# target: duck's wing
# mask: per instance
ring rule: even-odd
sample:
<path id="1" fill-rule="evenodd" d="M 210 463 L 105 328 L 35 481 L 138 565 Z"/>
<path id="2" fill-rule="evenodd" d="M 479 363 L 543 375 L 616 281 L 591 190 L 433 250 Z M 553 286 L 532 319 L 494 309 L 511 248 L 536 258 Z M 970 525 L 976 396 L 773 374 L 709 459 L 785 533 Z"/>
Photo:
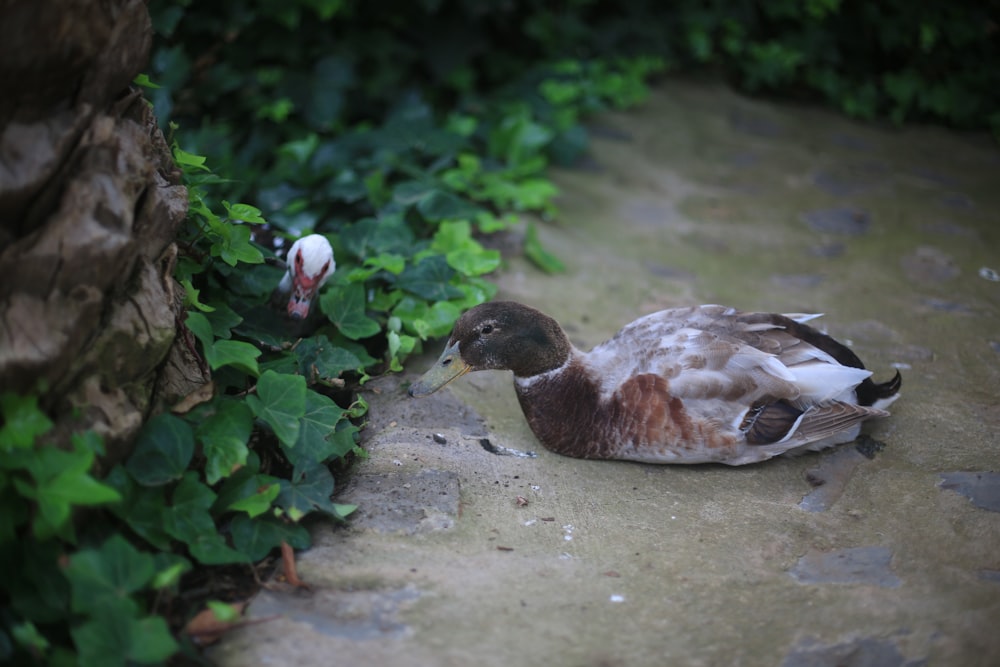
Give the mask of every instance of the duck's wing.
<path id="1" fill-rule="evenodd" d="M 766 396 L 815 403 L 833 399 L 857 402 L 851 391 L 871 375 L 852 351 L 835 340 L 803 323 L 818 316 L 802 314 L 745 313 L 720 306 L 701 306 L 659 312 L 640 319 L 625 328 L 610 343 L 649 351 L 647 372 L 663 373 L 670 380 L 672 391 L 692 396 L 711 394 L 727 396 L 733 400 L 757 401 Z"/>
<path id="2" fill-rule="evenodd" d="M 864 420 L 874 417 L 886 417 L 888 413 L 879 409 L 837 401 L 832 401 L 821 405 L 813 406 L 806 410 L 792 427 L 783 441 L 805 444 L 823 441 L 828 441 L 836 436 L 849 433 Z M 842 441 L 853 440 L 857 435 L 855 431 L 849 437 L 845 436 Z"/>
<path id="3" fill-rule="evenodd" d="M 639 319 L 624 328 L 613 338 L 594 349 L 588 356 L 604 380 L 605 395 L 611 395 L 630 379 L 643 374 L 654 374 L 667 380 L 670 395 L 679 398 L 696 410 L 700 407 L 692 401 L 702 401 L 701 409 L 717 414 L 720 419 L 741 421 L 746 411 L 782 401 L 796 410 L 795 419 L 813 406 L 831 401 L 858 403 L 853 389 L 871 375 L 860 365 L 846 365 L 841 361 L 857 361 L 851 352 L 832 339 L 800 322 L 812 316 L 744 313 L 719 306 L 703 306 L 662 311 Z M 790 415 L 780 415 L 784 432 L 788 432 Z M 774 408 L 770 417 L 778 418 L 779 408 Z M 804 417 L 798 427 L 808 423 Z"/>

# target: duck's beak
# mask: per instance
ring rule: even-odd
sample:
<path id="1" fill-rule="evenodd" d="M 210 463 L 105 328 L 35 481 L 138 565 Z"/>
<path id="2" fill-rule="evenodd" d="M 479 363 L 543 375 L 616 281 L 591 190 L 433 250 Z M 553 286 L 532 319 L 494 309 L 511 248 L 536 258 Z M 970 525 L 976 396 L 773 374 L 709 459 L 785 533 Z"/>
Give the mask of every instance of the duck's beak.
<path id="1" fill-rule="evenodd" d="M 290 317 L 295 320 L 305 319 L 308 315 L 311 303 L 317 292 L 319 287 L 319 281 L 314 277 L 310 278 L 295 271 L 292 275 L 292 288 L 289 300 L 287 306 L 287 312 Z"/>
<path id="2" fill-rule="evenodd" d="M 287 304 L 287 312 L 290 318 L 294 320 L 299 320 L 304 319 L 308 316 L 313 294 L 305 291 L 296 289 L 293 292 Z"/>
<path id="3" fill-rule="evenodd" d="M 453 380 L 470 371 L 471 367 L 461 359 L 458 341 L 446 347 L 437 361 L 421 378 L 410 386 L 408 392 L 411 397 L 420 397 L 428 395 L 438 390 Z"/>

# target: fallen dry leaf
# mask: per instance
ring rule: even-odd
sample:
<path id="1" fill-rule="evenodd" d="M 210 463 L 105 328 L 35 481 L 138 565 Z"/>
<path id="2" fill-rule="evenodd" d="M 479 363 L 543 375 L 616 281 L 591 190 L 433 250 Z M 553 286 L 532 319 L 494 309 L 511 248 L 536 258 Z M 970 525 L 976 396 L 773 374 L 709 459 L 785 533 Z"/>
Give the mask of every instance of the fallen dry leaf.
<path id="1" fill-rule="evenodd" d="M 220 621 L 211 608 L 206 608 L 194 616 L 185 627 L 184 632 L 191 637 L 193 642 L 202 646 L 207 646 L 219 640 L 229 630 L 245 624 L 241 617 L 248 602 L 242 601 L 229 605 L 240 618 L 229 621 Z"/>
<path id="2" fill-rule="evenodd" d="M 284 539 L 281 544 L 281 549 L 284 577 L 287 583 L 296 587 L 301 587 L 309 590 L 309 586 L 298 577 L 295 559 L 294 550 Z"/>

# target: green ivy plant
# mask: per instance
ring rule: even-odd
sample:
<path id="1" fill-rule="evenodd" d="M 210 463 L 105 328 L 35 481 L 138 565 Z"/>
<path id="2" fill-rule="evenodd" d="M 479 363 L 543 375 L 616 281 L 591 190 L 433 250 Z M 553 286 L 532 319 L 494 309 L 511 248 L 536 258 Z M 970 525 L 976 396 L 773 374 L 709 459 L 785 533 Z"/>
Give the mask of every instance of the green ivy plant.
<path id="1" fill-rule="evenodd" d="M 8 574 L 0 584 L 0 661 L 61 665 L 90 665 L 159 664 L 180 649 L 164 618 L 149 609 L 145 595 L 175 588 L 180 574 L 190 567 L 185 559 L 168 551 L 156 553 L 140 550 L 102 521 L 92 522 L 81 532 L 74 521 L 74 512 L 102 507 L 121 508 L 127 499 L 112 482 L 96 480 L 91 473 L 96 456 L 104 454 L 102 440 L 91 432 L 74 434 L 70 450 L 40 444 L 54 425 L 38 407 L 38 396 L 0 395 L 0 496 L 4 509 L 0 516 L 0 564 Z"/>
<path id="2" fill-rule="evenodd" d="M 194 648 L 167 611 L 196 570 L 255 563 L 284 544 L 301 549 L 310 544 L 302 521 L 317 514 L 339 522 L 355 508 L 334 501 L 335 471 L 351 456 L 365 456 L 356 439 L 367 408 L 358 391 L 371 375 L 396 371 L 428 340 L 445 336 L 463 311 L 495 296 L 489 276 L 503 265 L 499 251 L 487 247 L 486 236 L 517 228 L 524 212 L 555 218 L 557 189 L 545 172 L 551 162 L 571 163 L 587 146 L 582 115 L 607 106 L 627 106 L 645 95 L 645 79 L 663 65 L 654 59 L 554 61 L 521 71 L 509 86 L 489 92 L 459 74 L 441 85 L 462 95 L 444 108 L 433 91 L 389 100 L 373 89 L 378 108 L 364 118 L 347 101 L 358 82 L 338 57 L 320 58 L 304 86 L 280 60 L 241 71 L 238 57 L 226 72 L 209 74 L 234 110 L 253 108 L 251 125 L 222 117 L 188 132 L 171 129 L 193 151 L 172 147 L 190 196 L 189 219 L 178 240 L 180 251 L 175 277 L 183 289 L 185 313 L 178 336 L 203 362 L 213 381 L 209 395 L 147 420 L 129 457 L 98 480 L 91 471 L 103 451 L 99 437 L 77 433 L 66 451 L 44 444 L 51 425 L 34 396 L 1 396 L 0 495 L 9 511 L 0 515 L 0 557 L 7 571 L 21 574 L 0 584 L 0 658 L 62 665 L 156 664 Z M 338 269 L 314 305 L 319 317 L 308 330 L 297 329 L 270 306 L 270 294 L 283 273 L 273 252 L 308 231 L 325 234 L 335 249 Z M 193 65 L 185 48 L 157 51 L 159 85 L 140 77 L 165 117 Z M 283 28 L 312 30 L 306 14 L 332 21 L 345 6 L 312 0 L 243 15 L 233 26 L 238 31 L 271 17 Z M 546 271 L 562 271 L 561 261 L 543 249 L 533 223 L 524 224 L 525 254 Z M 200 10 L 180 2 L 158 12 L 160 25 Z"/>

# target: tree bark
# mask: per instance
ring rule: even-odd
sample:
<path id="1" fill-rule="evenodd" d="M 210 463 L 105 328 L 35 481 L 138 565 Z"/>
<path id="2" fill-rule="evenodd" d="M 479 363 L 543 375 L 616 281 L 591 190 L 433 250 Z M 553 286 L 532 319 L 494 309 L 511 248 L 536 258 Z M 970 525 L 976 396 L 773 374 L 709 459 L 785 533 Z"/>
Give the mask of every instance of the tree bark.
<path id="1" fill-rule="evenodd" d="M 141 0 L 0 0 L 0 392 L 40 392 L 43 407 L 56 423 L 55 441 L 64 444 L 72 432 L 91 428 L 104 437 L 110 461 L 122 457 L 149 413 L 206 381 L 181 344 L 167 362 L 179 328 L 180 300 L 172 275 L 176 250 L 173 240 L 187 212 L 187 194 L 151 108 L 131 82 L 147 63 L 153 34 L 146 6 Z M 181 378 L 160 379 L 164 368 L 176 369 Z"/>

